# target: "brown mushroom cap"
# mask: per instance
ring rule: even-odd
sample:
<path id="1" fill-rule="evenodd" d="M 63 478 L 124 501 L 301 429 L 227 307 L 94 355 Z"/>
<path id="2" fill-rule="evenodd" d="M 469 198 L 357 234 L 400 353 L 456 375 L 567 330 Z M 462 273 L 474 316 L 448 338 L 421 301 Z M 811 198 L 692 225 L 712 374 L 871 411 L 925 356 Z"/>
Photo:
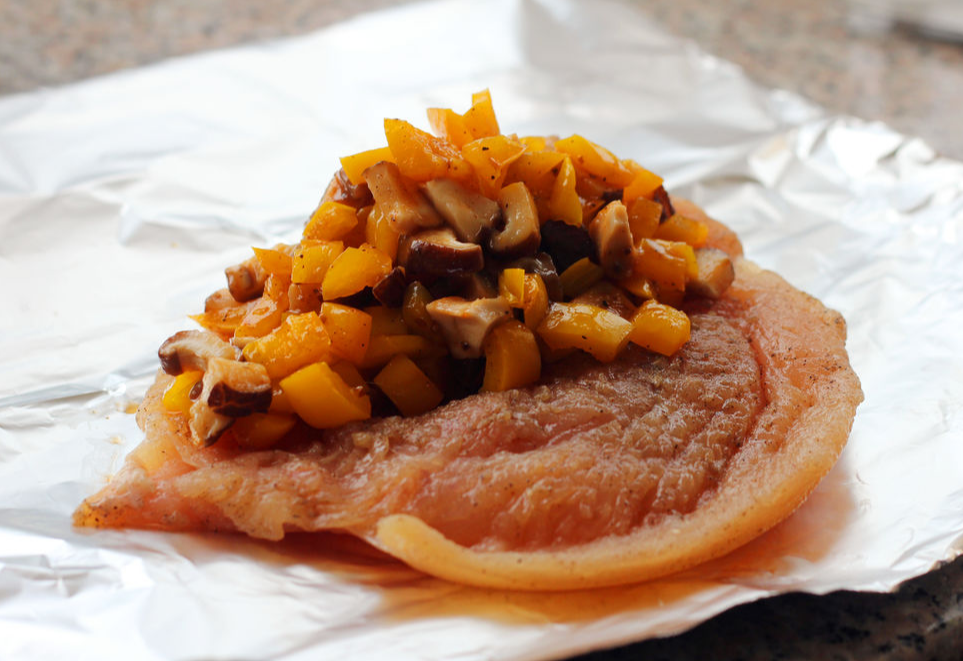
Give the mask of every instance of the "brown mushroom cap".
<path id="1" fill-rule="evenodd" d="M 453 276 L 473 273 L 484 268 L 484 255 L 480 245 L 459 241 L 451 228 L 446 228 L 426 230 L 403 239 L 399 246 L 397 259 L 399 264 L 403 266 L 410 279 L 419 279 L 425 276 Z"/>
<path id="2" fill-rule="evenodd" d="M 208 361 L 208 366 L 202 379 L 203 389 L 200 400 L 206 403 L 215 413 L 237 417 L 248 415 L 255 412 L 265 412 L 270 405 L 272 397 L 272 386 L 270 378 L 264 365 L 253 362 L 242 362 L 217 358 L 213 358 Z"/>
<path id="3" fill-rule="evenodd" d="M 239 302 L 246 302 L 257 298 L 263 294 L 264 287 L 267 276 L 256 257 L 252 257 L 239 264 L 229 267 L 225 271 L 229 290 L 233 298 Z"/>
<path id="4" fill-rule="evenodd" d="M 516 182 L 501 189 L 498 195 L 498 203 L 504 219 L 504 226 L 494 233 L 490 241 L 490 247 L 493 253 L 506 257 L 516 257 L 532 255 L 537 252 L 541 239 L 541 235 L 537 207 L 533 197 L 524 182 Z"/>
<path id="5" fill-rule="evenodd" d="M 203 371 L 207 369 L 208 361 L 214 358 L 230 360 L 236 359 L 238 355 L 236 348 L 212 333 L 204 331 L 192 330 L 186 330 L 177 333 L 170 337 L 159 347 L 158 354 L 162 369 L 170 375 L 176 376 L 187 370 L 198 370 Z"/>
<path id="6" fill-rule="evenodd" d="M 393 228 L 401 234 L 410 234 L 426 228 L 441 226 L 444 221 L 422 192 L 405 180 L 396 164 L 386 161 L 382 161 L 364 170 L 364 177 L 377 205 Z"/>
<path id="7" fill-rule="evenodd" d="M 718 300 L 732 283 L 735 277 L 735 271 L 731 260 L 728 254 L 716 248 L 703 247 L 695 250 L 697 269 L 698 273 L 694 279 L 687 283 L 687 290 L 696 295 Z"/>

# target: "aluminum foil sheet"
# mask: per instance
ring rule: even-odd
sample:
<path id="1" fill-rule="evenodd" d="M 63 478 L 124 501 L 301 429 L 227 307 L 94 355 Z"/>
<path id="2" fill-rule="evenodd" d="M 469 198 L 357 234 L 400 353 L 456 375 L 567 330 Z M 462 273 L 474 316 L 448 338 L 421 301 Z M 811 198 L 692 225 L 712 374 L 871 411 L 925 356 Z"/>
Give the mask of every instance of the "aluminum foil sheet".
<path id="1" fill-rule="evenodd" d="M 0 612 L 0 659 L 546 659 L 684 630 L 734 605 L 785 591 L 886 590 L 958 554 L 963 544 L 963 281 L 963 165 L 940 157 L 926 145 L 880 125 L 832 115 L 784 92 L 758 89 L 737 69 L 663 33 L 628 5 L 568 0 L 449 0 L 372 14 L 303 38 L 201 55 L 62 88 L 0 99 Z M 222 268 L 249 256 L 250 246 L 295 240 L 341 156 L 381 145 L 383 116 L 422 121 L 426 106 L 467 108 L 472 90 L 491 88 L 502 128 L 519 134 L 580 133 L 665 175 L 670 191 L 693 199 L 741 234 L 748 256 L 841 311 L 849 322 L 849 349 L 866 394 L 841 461 L 799 511 L 772 531 L 732 555 L 678 575 L 636 586 L 558 595 L 516 594 L 466 588 L 428 578 L 338 536 L 318 545 L 302 536 L 272 545 L 234 536 L 74 530 L 71 511 L 106 481 L 141 437 L 131 413 L 157 368 L 155 350 L 223 281 Z"/>

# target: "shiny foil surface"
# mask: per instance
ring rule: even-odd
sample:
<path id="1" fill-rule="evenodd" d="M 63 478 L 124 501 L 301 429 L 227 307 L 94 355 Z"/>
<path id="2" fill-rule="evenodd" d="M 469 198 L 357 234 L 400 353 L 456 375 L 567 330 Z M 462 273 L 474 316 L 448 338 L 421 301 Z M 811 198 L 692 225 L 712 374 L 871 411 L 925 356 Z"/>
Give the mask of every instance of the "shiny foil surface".
<path id="1" fill-rule="evenodd" d="M 372 14 L 303 38 L 195 56 L 74 85 L 0 99 L 0 606 L 1 659 L 549 659 L 686 629 L 736 604 L 787 591 L 822 593 L 841 588 L 885 591 L 959 554 L 963 541 L 963 165 L 940 157 L 923 142 L 854 118 L 831 116 L 791 94 L 757 88 L 736 68 L 663 33 L 623 3 L 564 0 L 444 0 Z M 156 348 L 223 285 L 223 268 L 250 256 L 250 247 L 296 241 L 341 156 L 383 145 L 382 118 L 399 116 L 427 129 L 426 106 L 467 108 L 472 91 L 490 88 L 502 129 L 522 135 L 579 133 L 665 176 L 669 191 L 692 199 L 740 234 L 748 256 L 841 312 L 848 321 L 850 357 L 866 393 L 841 460 L 801 509 L 772 531 L 726 557 L 674 576 L 636 586 L 549 595 L 478 590 L 427 577 L 337 535 L 293 535 L 278 545 L 235 536 L 73 529 L 70 516 L 78 504 L 104 484 L 142 437 L 131 414 L 157 369 Z"/>

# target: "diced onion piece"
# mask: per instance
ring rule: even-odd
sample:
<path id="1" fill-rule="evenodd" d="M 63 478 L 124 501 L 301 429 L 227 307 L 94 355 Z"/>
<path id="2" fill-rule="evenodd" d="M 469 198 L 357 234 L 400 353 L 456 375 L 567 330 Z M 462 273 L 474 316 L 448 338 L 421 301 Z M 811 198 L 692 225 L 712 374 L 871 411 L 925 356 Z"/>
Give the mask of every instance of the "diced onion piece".
<path id="1" fill-rule="evenodd" d="M 443 400 L 443 393 L 410 358 L 401 353 L 392 358 L 373 380 L 374 384 L 385 393 L 403 415 L 410 416 L 422 414 L 436 407 Z"/>
<path id="2" fill-rule="evenodd" d="M 502 391 L 532 384 L 539 379 L 541 372 L 541 355 L 533 332 L 518 320 L 510 320 L 492 329 L 484 341 L 483 347 L 486 360 L 482 391 Z"/>
<path id="3" fill-rule="evenodd" d="M 325 362 L 316 362 L 300 369 L 282 380 L 280 384 L 295 411 L 305 422 L 313 427 L 322 429 L 338 427 L 349 422 L 367 419 L 371 414 L 371 404 L 368 396 L 351 387 Z"/>
<path id="4" fill-rule="evenodd" d="M 554 303 L 538 327 L 537 333 L 552 350 L 559 350 L 569 348 L 576 348 L 586 351 L 602 362 L 611 362 L 628 343 L 633 324 L 615 313 L 593 305 L 573 303 Z"/>
<path id="5" fill-rule="evenodd" d="M 690 321 L 685 312 L 650 299 L 641 306 L 632 320 L 632 330 L 629 338 L 633 343 L 666 356 L 671 356 L 677 351 L 690 339 Z"/>

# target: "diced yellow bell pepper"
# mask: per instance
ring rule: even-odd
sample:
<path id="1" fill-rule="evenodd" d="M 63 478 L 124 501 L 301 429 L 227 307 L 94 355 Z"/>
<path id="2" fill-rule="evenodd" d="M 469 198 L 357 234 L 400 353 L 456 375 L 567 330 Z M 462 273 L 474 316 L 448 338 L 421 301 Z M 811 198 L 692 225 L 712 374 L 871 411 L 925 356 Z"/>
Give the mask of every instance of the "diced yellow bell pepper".
<path id="1" fill-rule="evenodd" d="M 556 151 L 569 155 L 577 169 L 581 169 L 599 178 L 611 188 L 624 188 L 633 181 L 633 174 L 608 150 L 576 134 L 564 139 L 557 140 L 554 146 Z"/>
<path id="2" fill-rule="evenodd" d="M 686 217 L 676 213 L 658 226 L 654 234 L 654 238 L 671 241 L 683 242 L 695 248 L 704 246 L 708 238 L 708 227 L 704 222 Z"/>
<path id="3" fill-rule="evenodd" d="M 499 296 L 503 297 L 512 308 L 524 308 L 525 292 L 525 274 L 524 269 L 518 268 L 510 268 L 502 270 L 499 274 L 498 281 Z"/>
<path id="4" fill-rule="evenodd" d="M 295 411 L 305 422 L 313 427 L 322 429 L 338 427 L 349 422 L 367 419 L 371 414 L 370 398 L 358 389 L 350 387 L 326 362 L 315 362 L 295 372 L 282 380 L 280 384 Z"/>
<path id="5" fill-rule="evenodd" d="M 197 370 L 189 370 L 182 373 L 176 377 L 164 393 L 162 400 L 165 409 L 172 412 L 187 413 L 194 402 L 189 395 L 194 386 L 203 379 L 203 371 Z"/>
<path id="6" fill-rule="evenodd" d="M 292 271 L 291 278 L 292 282 L 297 284 L 312 283 L 316 284 L 322 282 L 330 266 L 344 250 L 344 245 L 342 241 L 314 242 L 303 241 L 301 249 L 295 253 L 292 259 Z"/>
<path id="7" fill-rule="evenodd" d="M 387 363 L 394 355 L 403 354 L 413 358 L 421 358 L 430 356 L 444 350 L 440 346 L 419 335 L 406 334 L 402 335 L 372 335 L 369 342 L 369 347 L 360 366 L 363 369 L 379 367 Z"/>
<path id="8" fill-rule="evenodd" d="M 333 241 L 342 238 L 354 229 L 358 222 L 357 211 L 354 207 L 334 201 L 326 201 L 319 205 L 310 218 L 303 231 L 303 237 L 310 240 L 327 241 Z"/>
<path id="9" fill-rule="evenodd" d="M 293 414 L 294 410 L 287 396 L 277 383 L 272 390 L 272 396 L 271 403 L 268 410 L 269 413 L 282 415 L 285 414 Z"/>
<path id="10" fill-rule="evenodd" d="M 564 159 L 554 183 L 548 204 L 548 208 L 551 219 L 560 220 L 571 225 L 582 226 L 582 205 L 576 189 L 577 179 L 575 169 L 570 158 L 567 155 Z"/>
<path id="11" fill-rule="evenodd" d="M 253 250 L 263 270 L 268 274 L 284 276 L 289 278 L 292 270 L 292 259 L 290 253 L 277 249 L 266 249 L 254 247 Z"/>
<path id="12" fill-rule="evenodd" d="M 443 393 L 410 358 L 402 354 L 394 356 L 372 381 L 395 405 L 404 416 L 412 416 L 424 413 L 436 407 L 443 400 Z"/>
<path id="13" fill-rule="evenodd" d="M 634 254 L 633 270 L 635 275 L 640 275 L 652 281 L 660 290 L 667 289 L 684 292 L 687 273 L 689 269 L 685 257 L 673 253 L 666 242 L 652 239 L 643 239 Z"/>
<path id="14" fill-rule="evenodd" d="M 289 288 L 291 283 L 290 276 L 285 276 L 274 274 L 269 274 L 265 281 L 263 297 L 274 301 L 282 312 L 288 310 L 289 306 Z"/>
<path id="15" fill-rule="evenodd" d="M 553 170 L 560 167 L 565 158 L 565 154 L 553 151 L 531 151 L 531 147 L 509 166 L 505 183 L 524 182 L 529 189 L 545 187 L 543 183 L 546 177 L 550 177 L 549 181 L 554 182 Z"/>
<path id="16" fill-rule="evenodd" d="M 653 300 L 645 302 L 639 309 L 632 320 L 632 331 L 629 337 L 632 342 L 647 349 L 668 356 L 672 355 L 688 341 L 690 336 L 690 321 L 685 312 Z"/>
<path id="17" fill-rule="evenodd" d="M 368 244 L 364 244 L 359 248 L 346 248 L 329 267 L 322 283 L 322 295 L 324 300 L 333 300 L 349 296 L 376 284 L 392 270 L 392 260 L 387 254 Z"/>
<path id="18" fill-rule="evenodd" d="M 541 374 L 541 354 L 533 332 L 524 324 L 516 320 L 510 320 L 491 329 L 484 342 L 483 347 L 486 360 L 482 391 L 502 391 L 529 385 L 537 381 Z"/>
<path id="19" fill-rule="evenodd" d="M 525 274 L 524 279 L 523 316 L 525 325 L 531 330 L 535 330 L 544 318 L 549 308 L 549 299 L 547 289 L 540 275 L 536 274 Z"/>
<path id="20" fill-rule="evenodd" d="M 591 261 L 587 256 L 570 265 L 559 277 L 560 282 L 565 297 L 569 299 L 579 295 L 600 281 L 604 276 L 604 271 L 601 266 Z"/>
<path id="21" fill-rule="evenodd" d="M 341 157 L 340 162 L 350 182 L 356 186 L 366 182 L 363 174 L 366 169 L 375 164 L 382 161 L 394 162 L 395 160 L 390 148 L 386 146 L 378 149 L 369 150 L 345 157 Z"/>
<path id="22" fill-rule="evenodd" d="M 653 299 L 658 295 L 654 283 L 644 276 L 634 273 L 619 282 L 619 286 L 638 297 L 644 299 Z"/>
<path id="23" fill-rule="evenodd" d="M 518 139 L 527 147 L 527 151 L 534 152 L 546 150 L 548 146 L 548 140 L 543 136 L 523 136 Z"/>
<path id="24" fill-rule="evenodd" d="M 206 329 L 218 335 L 223 339 L 228 339 L 232 337 L 236 329 L 243 321 L 249 311 L 258 299 L 248 302 L 221 308 L 190 316 L 190 318 Z"/>
<path id="25" fill-rule="evenodd" d="M 275 300 L 264 296 L 256 300 L 256 302 L 235 330 L 234 338 L 245 340 L 262 337 L 269 333 L 280 325 L 282 317 L 282 311 Z"/>
<path id="26" fill-rule="evenodd" d="M 382 212 L 378 206 L 374 206 L 366 218 L 365 242 L 384 252 L 393 262 L 396 258 L 401 235 Z"/>
<path id="27" fill-rule="evenodd" d="M 481 193 L 490 198 L 495 198 L 502 186 L 507 175 L 509 166 L 524 153 L 525 147 L 519 142 L 507 136 L 496 135 L 475 140 L 465 145 L 462 149 L 462 155 L 471 165 L 475 173 L 478 186 Z"/>
<path id="28" fill-rule="evenodd" d="M 466 179 L 472 175 L 471 167 L 456 147 L 444 140 L 435 137 L 402 120 L 385 119 L 385 132 L 389 146 L 402 175 L 415 182 L 423 182 L 440 177 L 448 177 L 458 179 Z"/>
<path id="29" fill-rule="evenodd" d="M 427 114 L 429 123 L 436 136 L 447 141 L 460 148 L 474 139 L 467 127 L 463 116 L 450 109 L 434 108 L 427 108 Z"/>
<path id="30" fill-rule="evenodd" d="M 344 380 L 346 384 L 353 388 L 366 389 L 366 381 L 356 366 L 349 362 L 341 360 L 329 364 L 332 370 L 340 376 Z"/>
<path id="31" fill-rule="evenodd" d="M 367 307 L 364 310 L 370 317 L 372 321 L 371 331 L 371 335 L 403 335 L 409 333 L 409 328 L 403 316 L 403 310 L 400 308 L 390 308 L 378 305 Z"/>
<path id="32" fill-rule="evenodd" d="M 267 335 L 247 344 L 242 352 L 246 360 L 263 364 L 271 378 L 275 380 L 287 376 L 302 366 L 327 358 L 331 351 L 331 341 L 317 313 L 308 312 L 287 316 L 279 327 Z"/>
<path id="33" fill-rule="evenodd" d="M 500 130 L 493 107 L 490 93 L 487 89 L 472 95 L 472 106 L 463 116 L 465 125 L 467 129 L 475 139 L 500 135 Z"/>
<path id="34" fill-rule="evenodd" d="M 296 424 L 296 418 L 292 415 L 269 413 L 255 413 L 237 419 L 230 429 L 238 446 L 244 449 L 254 451 L 267 449 L 278 443 Z"/>
<path id="35" fill-rule="evenodd" d="M 574 347 L 589 353 L 601 362 L 612 362 L 628 343 L 633 325 L 614 312 L 592 305 L 576 303 L 554 303 L 537 329 L 538 336 L 553 350 L 560 350 Z"/>
<path id="36" fill-rule="evenodd" d="M 636 169 L 634 173 L 631 182 L 623 189 L 623 203 L 629 206 L 632 201 L 642 197 L 651 199 L 652 195 L 659 187 L 663 185 L 663 179 L 657 175 L 635 164 Z"/>
<path id="37" fill-rule="evenodd" d="M 638 246 L 643 239 L 653 238 L 658 228 L 662 212 L 662 206 L 658 203 L 640 196 L 628 205 L 628 219 L 634 245 Z"/>
<path id="38" fill-rule="evenodd" d="M 371 332 L 372 322 L 371 316 L 365 312 L 352 307 L 328 302 L 324 302 L 321 307 L 320 318 L 331 340 L 331 350 L 334 355 L 356 365 L 361 363 L 367 350 Z"/>

